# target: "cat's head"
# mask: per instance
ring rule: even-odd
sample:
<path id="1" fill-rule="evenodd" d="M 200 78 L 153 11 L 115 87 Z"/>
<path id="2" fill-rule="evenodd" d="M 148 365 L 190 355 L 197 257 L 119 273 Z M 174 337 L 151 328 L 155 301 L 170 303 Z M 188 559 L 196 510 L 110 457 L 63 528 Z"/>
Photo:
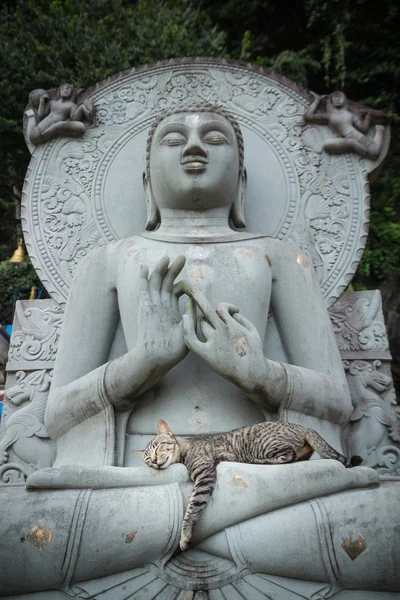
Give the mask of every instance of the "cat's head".
<path id="1" fill-rule="evenodd" d="M 160 420 L 158 424 L 158 434 L 149 442 L 144 451 L 133 453 L 142 457 L 147 466 L 156 469 L 165 469 L 171 464 L 180 462 L 181 454 L 179 446 L 171 430 L 165 421 Z"/>

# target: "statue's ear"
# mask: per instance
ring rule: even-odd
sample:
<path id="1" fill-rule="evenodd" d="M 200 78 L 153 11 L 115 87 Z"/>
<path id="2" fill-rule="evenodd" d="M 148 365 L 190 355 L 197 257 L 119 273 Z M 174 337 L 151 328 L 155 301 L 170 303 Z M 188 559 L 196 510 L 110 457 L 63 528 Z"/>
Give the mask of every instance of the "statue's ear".
<path id="1" fill-rule="evenodd" d="M 146 230 L 151 231 L 155 229 L 160 222 L 160 216 L 159 211 L 152 192 L 150 180 L 147 178 L 145 173 L 143 173 L 143 184 L 145 193 L 147 209 L 147 213 Z"/>
<path id="2" fill-rule="evenodd" d="M 166 422 L 162 420 L 161 419 L 158 423 L 158 434 L 167 434 L 173 436 L 173 434 L 170 428 Z"/>
<path id="3" fill-rule="evenodd" d="M 231 209 L 230 216 L 235 227 L 238 228 L 242 228 L 246 227 L 245 219 L 244 214 L 244 203 L 247 181 L 247 172 L 244 168 L 243 173 L 240 177 L 237 194 Z"/>

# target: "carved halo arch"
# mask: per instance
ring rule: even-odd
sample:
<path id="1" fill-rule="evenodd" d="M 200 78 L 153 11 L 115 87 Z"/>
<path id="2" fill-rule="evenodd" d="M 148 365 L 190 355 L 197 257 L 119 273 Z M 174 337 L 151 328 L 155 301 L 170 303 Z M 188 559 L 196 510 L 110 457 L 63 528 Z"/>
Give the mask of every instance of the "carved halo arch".
<path id="1" fill-rule="evenodd" d="M 325 140 L 333 136 L 327 126 L 307 125 L 302 118 L 312 99 L 308 92 L 282 76 L 245 64 L 211 58 L 197 58 L 162 62 L 121 73 L 82 93 L 79 100 L 92 99 L 96 110 L 95 119 L 81 139 L 56 139 L 34 148 L 23 191 L 22 219 L 25 241 L 33 264 L 51 296 L 60 304 L 65 303 L 75 267 L 92 248 L 142 232 L 145 225 L 145 201 L 141 180 L 145 165 L 146 136 L 153 120 L 162 110 L 194 101 L 201 101 L 223 106 L 235 116 L 243 131 L 248 182 L 245 211 L 248 231 L 270 235 L 297 245 L 310 256 L 316 269 L 324 296 L 329 306 L 337 299 L 352 279 L 366 243 L 369 213 L 368 174 L 378 166 L 355 155 L 330 156 L 321 149 Z"/>

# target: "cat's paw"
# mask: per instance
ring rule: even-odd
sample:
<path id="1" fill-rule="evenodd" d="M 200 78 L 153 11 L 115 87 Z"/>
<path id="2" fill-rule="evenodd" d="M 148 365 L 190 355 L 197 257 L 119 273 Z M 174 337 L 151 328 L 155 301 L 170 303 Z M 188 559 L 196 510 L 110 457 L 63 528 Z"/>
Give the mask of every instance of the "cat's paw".
<path id="1" fill-rule="evenodd" d="M 180 547 L 181 551 L 185 551 L 188 549 L 190 541 L 191 538 L 188 536 L 184 536 L 186 535 L 182 534 L 180 540 Z"/>

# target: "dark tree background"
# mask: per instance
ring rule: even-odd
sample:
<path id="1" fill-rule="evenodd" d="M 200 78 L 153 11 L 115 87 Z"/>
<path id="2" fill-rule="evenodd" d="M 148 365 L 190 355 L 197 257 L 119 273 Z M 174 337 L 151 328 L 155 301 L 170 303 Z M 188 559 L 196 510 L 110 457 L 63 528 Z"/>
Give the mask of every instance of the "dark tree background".
<path id="1" fill-rule="evenodd" d="M 382 172 L 372 188 L 371 229 L 367 248 L 353 285 L 357 289 L 378 287 L 382 290 L 393 352 L 400 354 L 400 300 L 399 296 L 400 266 L 400 86 L 400 6 L 397 0 L 298 0 L 286 4 L 280 0 L 204 0 L 200 3 L 193 0 L 9 0 L 0 5 L 0 76 L 2 95 L 0 106 L 0 261 L 8 260 L 16 246 L 20 233 L 16 210 L 29 156 L 22 135 L 22 116 L 29 92 L 35 88 L 52 88 L 67 80 L 79 87 L 88 87 L 117 72 L 138 65 L 168 58 L 197 55 L 227 57 L 251 62 L 282 73 L 301 84 L 323 94 L 341 88 L 352 99 L 384 111 L 392 120 L 392 146 Z"/>

